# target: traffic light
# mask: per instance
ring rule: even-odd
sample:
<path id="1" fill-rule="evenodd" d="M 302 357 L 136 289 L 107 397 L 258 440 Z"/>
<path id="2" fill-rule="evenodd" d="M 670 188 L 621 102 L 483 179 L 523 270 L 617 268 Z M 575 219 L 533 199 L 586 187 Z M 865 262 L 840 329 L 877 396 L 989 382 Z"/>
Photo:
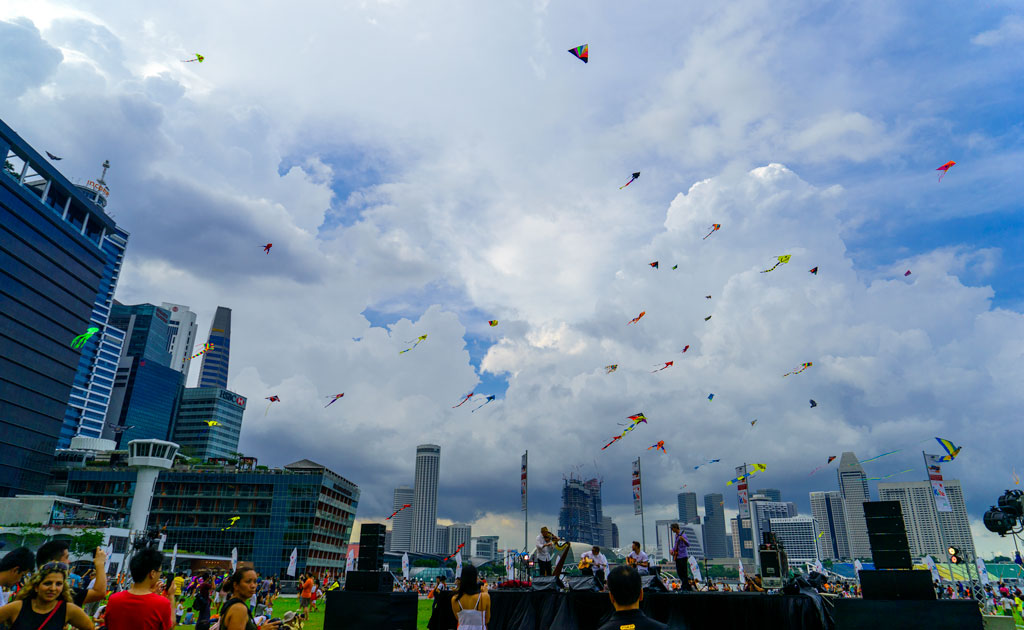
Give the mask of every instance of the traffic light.
<path id="1" fill-rule="evenodd" d="M 949 562 L 955 565 L 962 564 L 964 561 L 960 551 L 957 547 L 953 546 L 949 546 L 947 550 L 949 557 Z"/>

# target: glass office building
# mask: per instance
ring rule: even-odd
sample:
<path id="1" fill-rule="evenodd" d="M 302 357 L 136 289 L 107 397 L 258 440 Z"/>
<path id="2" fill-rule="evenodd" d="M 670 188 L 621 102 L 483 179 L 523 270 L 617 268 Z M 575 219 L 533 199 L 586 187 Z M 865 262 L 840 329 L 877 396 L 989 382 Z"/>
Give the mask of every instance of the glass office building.
<path id="1" fill-rule="evenodd" d="M 231 458 L 237 450 L 241 427 L 247 399 L 233 392 L 219 388 L 210 387 L 206 388 L 185 388 L 177 412 L 172 441 L 179 444 L 183 454 L 204 460 L 212 458 Z"/>
<path id="2" fill-rule="evenodd" d="M 99 329 L 79 349 L 71 346 L 73 340 L 91 328 L 95 303 L 103 285 L 108 256 L 104 249 L 107 236 L 115 233 L 116 225 L 103 209 L 67 179 L 10 128 L 0 120 L 0 272 L 0 496 L 41 493 L 48 478 L 82 352 L 93 353 L 102 340 Z M 102 188 L 102 184 L 90 182 L 90 187 Z"/>
<path id="3" fill-rule="evenodd" d="M 227 389 L 230 348 L 231 309 L 218 306 L 211 327 L 207 343 L 214 347 L 202 354 L 202 361 L 199 379 L 199 388 L 210 387 Z"/>
<path id="4" fill-rule="evenodd" d="M 239 561 L 250 562 L 263 574 L 283 577 L 293 548 L 298 550 L 298 571 L 339 573 L 343 569 L 360 493 L 358 486 L 315 462 L 303 460 L 278 469 L 256 466 L 255 459 L 243 458 L 237 466 L 225 462 L 220 465 L 177 466 L 159 473 L 148 524 L 166 527 L 165 549 L 177 545 L 180 552 L 197 552 L 213 556 L 228 556 L 237 547 Z M 97 505 L 130 512 L 136 472 L 129 468 L 87 467 L 67 470 L 67 496 Z"/>

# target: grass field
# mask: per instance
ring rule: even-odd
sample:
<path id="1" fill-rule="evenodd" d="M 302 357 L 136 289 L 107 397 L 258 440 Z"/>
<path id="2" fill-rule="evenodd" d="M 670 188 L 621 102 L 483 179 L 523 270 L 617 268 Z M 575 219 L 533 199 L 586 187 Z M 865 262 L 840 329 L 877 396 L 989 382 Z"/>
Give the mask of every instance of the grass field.
<path id="1" fill-rule="evenodd" d="M 274 606 L 274 616 L 280 618 L 288 611 L 296 611 L 300 608 L 298 598 L 278 598 Z M 417 630 L 426 630 L 431 610 L 432 600 L 422 599 L 418 601 Z M 324 607 L 321 602 L 319 612 L 310 612 L 310 619 L 305 625 L 303 630 L 324 630 Z M 195 626 L 187 625 L 177 625 L 174 630 L 191 630 Z M 191 597 L 182 604 L 188 610 L 192 602 Z"/>

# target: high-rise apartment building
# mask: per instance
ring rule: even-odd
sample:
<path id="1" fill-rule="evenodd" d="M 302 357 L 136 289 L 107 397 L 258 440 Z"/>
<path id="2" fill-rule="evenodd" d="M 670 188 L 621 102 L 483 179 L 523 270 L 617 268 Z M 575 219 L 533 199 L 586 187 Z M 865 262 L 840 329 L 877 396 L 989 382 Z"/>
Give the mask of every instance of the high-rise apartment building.
<path id="1" fill-rule="evenodd" d="M 705 552 L 709 558 L 725 558 L 731 555 L 726 543 L 726 536 L 724 506 L 724 496 L 718 492 L 704 495 L 705 516 L 704 521 Z"/>
<path id="2" fill-rule="evenodd" d="M 754 494 L 757 494 L 765 496 L 771 501 L 776 502 L 782 502 L 782 495 L 781 490 L 773 488 L 762 488 L 754 491 Z"/>
<path id="3" fill-rule="evenodd" d="M 755 494 L 750 500 L 752 524 L 752 535 L 755 548 L 759 547 L 763 540 L 763 533 L 771 531 L 770 520 L 774 518 L 791 518 L 797 516 L 794 503 L 769 501 L 766 496 Z"/>
<path id="4" fill-rule="evenodd" d="M 819 525 L 824 533 L 821 540 L 822 544 L 822 558 L 832 560 L 847 560 L 852 558 L 850 551 L 844 503 L 840 492 L 836 491 L 810 492 L 810 500 L 812 515 Z"/>
<path id="5" fill-rule="evenodd" d="M 472 534 L 470 525 L 462 523 L 455 523 L 448 527 L 448 546 L 446 551 L 446 555 L 455 554 L 460 544 L 463 546 L 461 550 L 463 559 L 468 559 L 471 554 L 471 546 Z"/>
<path id="6" fill-rule="evenodd" d="M 821 558 L 818 535 L 820 530 L 818 522 L 811 516 L 796 516 L 787 518 L 770 518 L 770 529 L 785 548 L 789 562 L 796 562 L 813 563 Z"/>
<path id="7" fill-rule="evenodd" d="M 611 526 L 612 532 L 612 537 L 611 548 L 620 548 L 620 539 L 619 530 L 617 524 L 613 522 Z"/>
<path id="8" fill-rule="evenodd" d="M 160 307 L 170 311 L 169 334 L 169 345 L 168 349 L 171 354 L 170 367 L 182 373 L 186 384 L 191 365 L 191 358 L 197 335 L 196 314 L 192 312 L 188 306 L 163 302 Z"/>
<path id="9" fill-rule="evenodd" d="M 483 558 L 487 562 L 499 559 L 498 549 L 499 543 L 499 536 L 481 536 L 473 538 L 473 557 Z"/>
<path id="10" fill-rule="evenodd" d="M 729 537 L 731 544 L 733 558 L 742 558 L 741 541 L 741 536 L 739 531 L 740 521 L 740 517 L 738 517 L 730 520 L 731 533 Z"/>
<path id="11" fill-rule="evenodd" d="M 937 524 L 932 487 L 929 481 L 889 483 L 878 483 L 880 500 L 900 501 L 912 555 L 918 557 L 927 554 L 944 561 L 947 557 L 946 550 L 942 544 L 938 528 L 940 522 L 945 544 L 957 547 L 971 559 L 975 557 L 975 548 L 966 510 L 962 488 L 959 480 L 948 479 L 943 482 L 953 512 L 939 512 L 939 520 Z"/>
<path id="12" fill-rule="evenodd" d="M 697 496 L 695 492 L 682 492 L 677 494 L 678 517 L 680 523 L 693 523 L 698 522 L 698 517 Z"/>
<path id="13" fill-rule="evenodd" d="M 603 541 L 601 526 L 603 518 L 601 494 L 601 482 L 596 479 L 585 481 L 571 476 L 563 481 L 562 504 L 559 514 L 558 536 L 566 541 L 580 542 L 592 545 L 601 545 Z"/>
<path id="14" fill-rule="evenodd" d="M 240 433 L 247 401 L 245 397 L 225 389 L 210 387 L 208 388 L 187 388 L 183 389 L 174 424 L 173 441 L 180 445 L 182 454 L 204 460 L 212 458 L 230 458 L 237 452 Z"/>
<path id="15" fill-rule="evenodd" d="M 447 556 L 447 550 L 449 546 L 449 527 L 444 525 L 435 525 L 435 532 L 434 549 L 437 551 L 430 552 Z"/>
<path id="16" fill-rule="evenodd" d="M 612 521 L 610 516 L 603 516 L 601 520 L 601 524 L 600 528 L 601 532 L 601 541 L 598 546 L 606 548 L 612 547 L 613 536 L 612 531 Z"/>
<path id="17" fill-rule="evenodd" d="M 431 554 L 440 552 L 437 548 L 437 525 L 436 520 L 439 472 L 440 446 L 430 444 L 418 445 L 416 451 L 413 509 L 412 541 L 411 546 L 413 552 Z"/>
<path id="18" fill-rule="evenodd" d="M 122 244 L 116 241 L 126 235 L 104 211 L 106 187 L 99 182 L 90 182 L 89 188 L 105 191 L 91 198 L 60 174 L 51 163 L 0 120 L 0 248 L 0 496 L 39 493 L 43 491 L 67 415 L 73 386 L 89 390 L 90 381 L 80 370 L 84 356 L 99 352 L 96 348 L 116 344 L 116 338 L 94 322 L 98 297 L 111 281 L 109 248 Z M 98 393 L 76 398 L 76 404 L 100 401 Z M 82 425 L 92 432 L 97 418 L 83 415 Z M 91 335 L 80 347 L 71 347 L 77 337 Z"/>
<path id="19" fill-rule="evenodd" d="M 207 350 L 202 356 L 199 380 L 199 387 L 210 387 L 227 388 L 229 366 L 231 323 L 231 309 L 224 307 L 218 306 L 211 327 L 207 342 L 213 348 Z"/>
<path id="20" fill-rule="evenodd" d="M 863 502 L 871 500 L 869 488 L 864 470 L 853 452 L 843 452 L 837 472 L 840 493 L 843 498 L 847 525 L 847 530 L 851 556 L 855 558 L 871 558 L 871 553 L 863 507 Z"/>
<path id="21" fill-rule="evenodd" d="M 393 490 L 393 511 L 398 513 L 391 519 L 392 527 L 392 534 L 390 551 L 397 552 L 411 551 L 413 516 L 413 508 L 402 509 L 404 505 L 414 505 L 414 489 L 408 486 L 401 486 Z"/>

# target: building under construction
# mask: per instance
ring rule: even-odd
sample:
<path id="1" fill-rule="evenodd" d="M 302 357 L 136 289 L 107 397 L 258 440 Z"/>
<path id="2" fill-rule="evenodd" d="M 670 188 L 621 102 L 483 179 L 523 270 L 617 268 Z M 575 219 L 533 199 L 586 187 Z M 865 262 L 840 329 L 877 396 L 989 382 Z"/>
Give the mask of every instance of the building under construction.
<path id="1" fill-rule="evenodd" d="M 596 478 L 585 481 L 571 474 L 563 480 L 562 503 L 559 516 L 558 536 L 564 540 L 602 546 L 610 545 L 603 532 L 603 520 L 601 491 L 602 481 Z"/>

